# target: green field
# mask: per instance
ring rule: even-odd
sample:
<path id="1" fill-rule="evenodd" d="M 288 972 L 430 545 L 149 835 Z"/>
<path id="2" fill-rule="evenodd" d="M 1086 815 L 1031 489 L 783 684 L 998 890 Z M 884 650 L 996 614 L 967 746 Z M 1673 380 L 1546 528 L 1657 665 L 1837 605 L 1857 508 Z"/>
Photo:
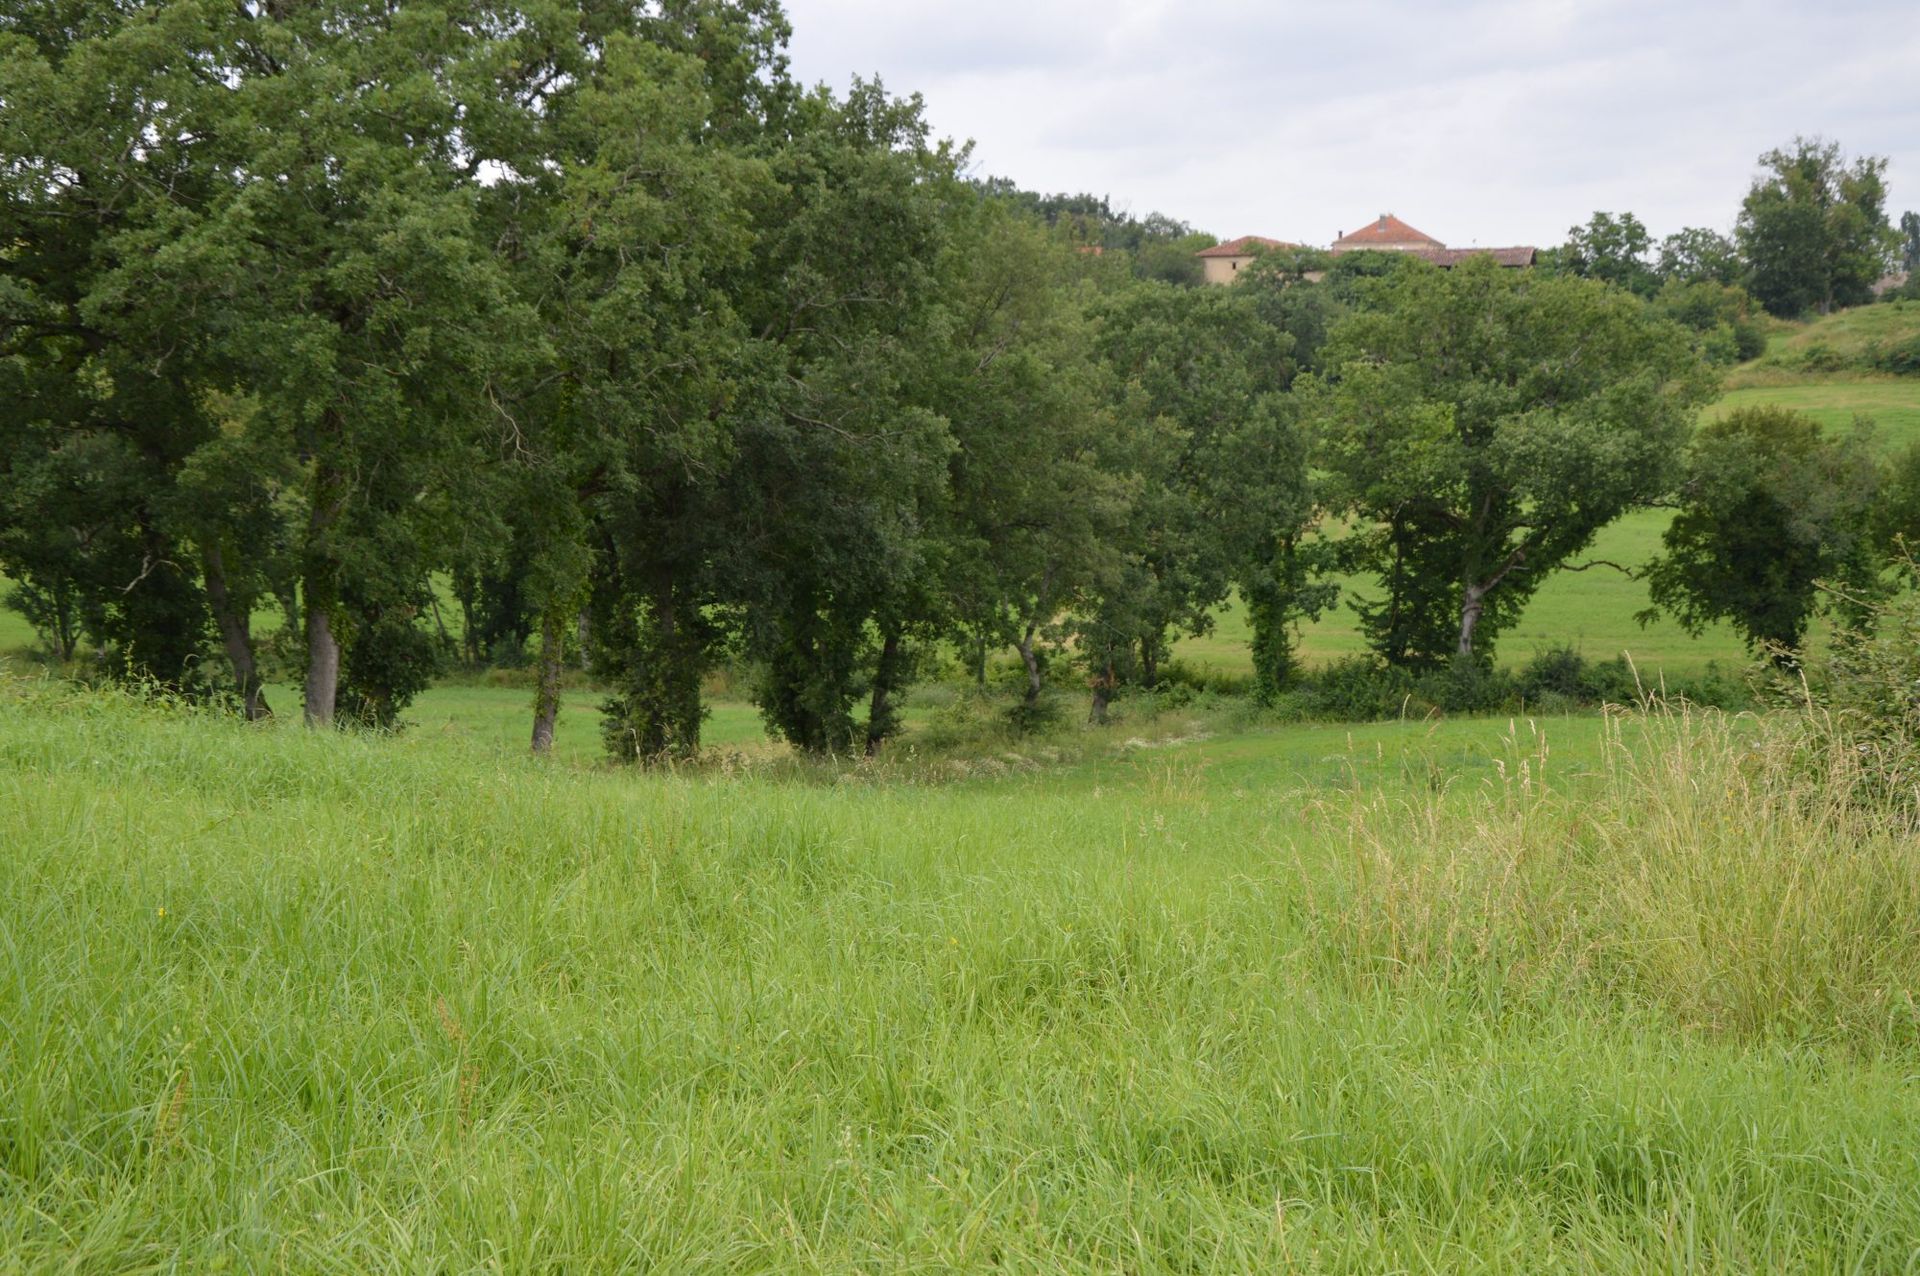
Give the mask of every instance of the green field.
<path id="1" fill-rule="evenodd" d="M 0 1269 L 372 1271 L 1891 1271 L 1911 1268 L 1920 1231 L 1920 942 L 1911 845 L 1828 803 L 1780 801 L 1751 723 L 1595 718 L 1243 731 L 1192 721 L 1128 742 L 1111 733 L 1058 766 L 1004 757 L 809 769 L 776 762 L 653 776 L 534 762 L 433 717 L 466 713 L 444 691 L 406 737 L 354 737 L 248 725 L 18 680 L 0 686 L 0 1265 Z"/>

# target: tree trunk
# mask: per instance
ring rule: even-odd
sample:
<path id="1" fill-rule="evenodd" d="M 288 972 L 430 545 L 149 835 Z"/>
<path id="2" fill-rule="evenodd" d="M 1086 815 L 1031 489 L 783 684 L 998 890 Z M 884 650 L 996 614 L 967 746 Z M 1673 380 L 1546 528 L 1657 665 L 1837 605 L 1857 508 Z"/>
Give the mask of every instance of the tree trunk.
<path id="1" fill-rule="evenodd" d="M 1150 690 L 1157 688 L 1159 664 L 1159 650 L 1157 637 L 1143 636 L 1140 641 L 1141 655 L 1141 679 L 1143 686 Z M 1108 678 L 1112 678 L 1112 669 L 1109 663 Z"/>
<path id="2" fill-rule="evenodd" d="M 532 753 L 543 756 L 551 751 L 560 703 L 565 619 L 558 610 L 549 608 L 543 616 L 541 634 L 541 650 L 538 658 L 536 700 L 531 742 Z"/>
<path id="3" fill-rule="evenodd" d="M 1023 702 L 1030 707 L 1038 706 L 1042 688 L 1041 674 L 1034 646 L 1036 626 L 1030 624 L 1015 645 L 1026 668 L 1028 683 Z"/>
<path id="4" fill-rule="evenodd" d="M 304 721 L 309 727 L 327 727 L 333 724 L 339 679 L 340 647 L 331 630 L 328 608 L 317 600 L 309 598 L 305 604 L 308 665 L 304 688 Z"/>
<path id="5" fill-rule="evenodd" d="M 578 668 L 584 673 L 591 668 L 592 652 L 590 642 L 592 634 L 591 623 L 591 605 L 582 604 L 577 619 Z"/>
<path id="6" fill-rule="evenodd" d="M 338 561 L 324 548 L 324 538 L 339 516 L 346 501 L 346 480 L 337 470 L 321 460 L 316 466 L 308 517 L 302 586 L 308 661 L 304 692 L 304 720 L 309 727 L 329 727 L 334 723 L 341 659 L 341 647 L 331 628 L 331 609 L 338 603 Z M 342 430 L 339 421 L 329 413 L 328 432 L 337 436 Z"/>
<path id="7" fill-rule="evenodd" d="M 70 663 L 75 659 L 80 639 L 79 627 L 74 616 L 70 592 L 62 585 L 52 590 L 52 632 L 50 638 L 56 660 L 63 665 Z"/>
<path id="8" fill-rule="evenodd" d="M 443 618 L 437 595 L 437 589 L 429 582 L 428 596 L 431 609 L 439 635 L 444 646 L 451 647 L 453 644 L 448 630 Z"/>
<path id="9" fill-rule="evenodd" d="M 1092 681 L 1092 696 L 1089 719 L 1092 724 L 1104 726 L 1108 721 L 1108 709 L 1117 680 L 1112 662 L 1108 661 L 1103 672 L 1095 675 Z"/>
<path id="10" fill-rule="evenodd" d="M 1482 585 L 1467 585 L 1464 592 L 1457 652 L 1460 656 L 1471 657 L 1474 651 L 1474 633 L 1484 609 L 1484 601 L 1489 587 Z"/>
<path id="11" fill-rule="evenodd" d="M 479 668 L 482 658 L 479 648 L 475 616 L 476 604 L 477 577 L 468 577 L 456 581 L 455 590 L 462 616 L 462 634 L 461 645 L 467 665 L 471 668 Z"/>
<path id="12" fill-rule="evenodd" d="M 870 758 L 877 756 L 885 740 L 897 730 L 890 694 L 899 675 L 900 657 L 900 633 L 890 628 L 885 634 L 882 648 L 877 661 L 870 703 L 864 754 Z"/>
<path id="13" fill-rule="evenodd" d="M 208 601 L 221 635 L 224 648 L 232 668 L 237 689 L 242 699 L 244 716 L 249 721 L 258 721 L 272 716 L 266 701 L 250 639 L 250 617 L 244 609 L 235 606 L 229 591 L 222 554 L 218 545 L 209 543 L 203 551 L 203 570 Z"/>
<path id="14" fill-rule="evenodd" d="M 985 692 L 987 681 L 988 643 L 984 634 L 976 640 L 975 661 L 975 673 L 977 686 L 980 691 Z"/>

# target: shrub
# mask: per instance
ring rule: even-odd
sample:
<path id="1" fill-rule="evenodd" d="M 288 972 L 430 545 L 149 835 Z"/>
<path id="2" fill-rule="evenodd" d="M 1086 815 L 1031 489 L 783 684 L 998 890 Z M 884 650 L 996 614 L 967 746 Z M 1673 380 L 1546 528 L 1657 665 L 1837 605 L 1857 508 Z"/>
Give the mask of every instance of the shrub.
<path id="1" fill-rule="evenodd" d="M 1828 654 L 1806 659 L 1796 679 L 1779 675 L 1763 686 L 1773 703 L 1802 710 L 1842 743 L 1863 770 L 1872 798 L 1897 802 L 1905 810 L 1920 816 L 1920 595 L 1907 590 L 1889 600 L 1864 604 L 1868 622 L 1860 628 L 1837 631 Z M 1909 558 L 1904 565 L 1910 573 L 1916 566 Z"/>
<path id="2" fill-rule="evenodd" d="M 1424 675 L 1415 685 L 1422 695 L 1443 710 L 1457 713 L 1488 712 L 1510 707 L 1517 697 L 1516 684 L 1511 675 L 1469 656 L 1460 656 L 1451 661 L 1445 669 Z"/>
<path id="3" fill-rule="evenodd" d="M 1547 695 L 1556 695 L 1576 701 L 1588 698 L 1587 661 L 1579 651 L 1570 645 L 1563 644 L 1538 651 L 1516 677 L 1516 686 L 1520 695 L 1529 702 L 1537 701 Z"/>
<path id="4" fill-rule="evenodd" d="M 1304 716 L 1363 721 L 1400 716 L 1408 710 L 1415 691 L 1415 678 L 1408 670 L 1382 662 L 1373 656 L 1355 656 L 1333 662 L 1293 697 L 1287 697 L 1305 711 Z"/>
<path id="5" fill-rule="evenodd" d="M 1766 352 L 1768 340 L 1767 327 L 1764 321 L 1757 316 L 1745 316 L 1735 321 L 1732 325 L 1738 360 L 1745 361 L 1756 359 Z"/>
<path id="6" fill-rule="evenodd" d="M 1842 371 L 1849 365 L 1845 355 L 1822 342 L 1815 341 L 1809 344 L 1801 351 L 1796 360 L 1800 368 L 1808 371 L 1823 372 Z"/>
<path id="7" fill-rule="evenodd" d="M 1875 369 L 1899 375 L 1920 376 L 1920 335 L 1914 335 L 1902 340 L 1876 343 L 1869 355 L 1869 362 Z"/>

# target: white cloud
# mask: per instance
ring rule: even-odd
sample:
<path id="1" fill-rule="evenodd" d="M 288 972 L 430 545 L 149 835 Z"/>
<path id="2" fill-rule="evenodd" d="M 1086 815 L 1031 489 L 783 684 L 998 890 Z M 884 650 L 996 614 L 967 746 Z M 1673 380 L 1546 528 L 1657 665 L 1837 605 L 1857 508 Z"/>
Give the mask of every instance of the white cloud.
<path id="1" fill-rule="evenodd" d="M 975 0 L 963 5 L 880 0 L 789 0 L 796 74 L 843 88 L 852 75 L 879 73 L 894 92 L 921 92 L 940 133 L 976 141 L 976 167 L 1035 189 L 1096 191 L 1137 212 L 1158 209 L 1225 236 L 1252 232 L 1319 242 L 1389 209 L 1449 243 L 1555 243 L 1596 209 L 1635 211 L 1659 234 L 1690 224 L 1729 228 L 1760 152 L 1802 133 L 1824 133 L 1854 151 L 1889 155 L 1895 209 L 1920 205 L 1920 8 L 1910 0 L 1841 0 L 1816 6 L 1784 0 L 1675 5 L 1642 0 L 1375 0 L 1317 5 L 1229 0 L 1202 6 L 1162 0 Z"/>

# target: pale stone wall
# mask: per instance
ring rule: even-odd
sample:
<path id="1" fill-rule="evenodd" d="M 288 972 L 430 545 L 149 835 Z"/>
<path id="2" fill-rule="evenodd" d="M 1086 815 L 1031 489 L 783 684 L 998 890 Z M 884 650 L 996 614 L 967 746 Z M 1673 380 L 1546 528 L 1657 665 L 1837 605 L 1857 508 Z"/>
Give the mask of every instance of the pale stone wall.
<path id="1" fill-rule="evenodd" d="M 1204 281 L 1209 284 L 1228 284 L 1234 282 L 1239 270 L 1243 269 L 1255 259 L 1250 255 L 1243 256 L 1202 258 L 1204 270 Z"/>

